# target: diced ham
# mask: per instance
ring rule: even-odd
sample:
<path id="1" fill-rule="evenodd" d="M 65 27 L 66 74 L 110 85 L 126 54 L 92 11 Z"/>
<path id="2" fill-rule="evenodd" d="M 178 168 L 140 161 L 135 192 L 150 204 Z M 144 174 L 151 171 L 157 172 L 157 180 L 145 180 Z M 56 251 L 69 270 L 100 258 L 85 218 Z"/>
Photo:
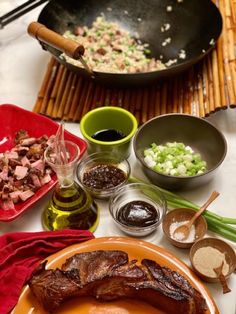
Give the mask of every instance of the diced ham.
<path id="1" fill-rule="evenodd" d="M 36 161 L 32 163 L 31 162 L 31 167 L 34 168 L 35 168 L 41 171 L 42 172 L 44 171 L 45 165 L 42 159 L 40 159 Z"/>
<path id="2" fill-rule="evenodd" d="M 34 195 L 34 192 L 31 190 L 27 190 L 23 192 L 22 191 L 19 195 L 19 198 L 23 201 L 27 200 L 29 198 Z"/>
<path id="3" fill-rule="evenodd" d="M 20 140 L 20 144 L 24 146 L 30 146 L 34 144 L 35 142 L 36 144 L 36 138 L 34 137 L 30 137 L 28 138 L 27 138 Z"/>
<path id="4" fill-rule="evenodd" d="M 6 199 L 8 200 L 4 200 L 2 203 L 2 208 L 5 210 L 15 209 L 15 207 L 13 201 L 10 199 Z"/>
<path id="5" fill-rule="evenodd" d="M 49 174 L 45 174 L 40 180 L 42 185 L 49 183 L 51 180 L 51 176 Z"/>
<path id="6" fill-rule="evenodd" d="M 16 168 L 14 174 L 17 180 L 21 180 L 22 179 L 26 177 L 24 176 L 26 176 L 28 172 L 28 168 L 23 166 L 16 166 Z"/>
<path id="7" fill-rule="evenodd" d="M 33 184 L 37 189 L 41 187 L 42 184 L 41 183 L 39 177 L 35 174 L 30 174 L 30 176 L 33 182 Z"/>
<path id="8" fill-rule="evenodd" d="M 30 164 L 30 162 L 28 158 L 26 157 L 28 156 L 24 156 L 21 160 L 22 167 L 23 166 L 31 165 Z"/>
<path id="9" fill-rule="evenodd" d="M 46 184 L 51 181 L 50 173 L 54 173 L 49 166 L 45 166 L 45 163 L 43 154 L 48 145 L 47 143 L 55 143 L 55 135 L 50 138 L 46 135 L 44 135 L 38 138 L 33 137 L 29 137 L 28 132 L 24 130 L 19 130 L 16 135 L 15 140 L 16 146 L 10 150 L 0 154 L 0 208 L 8 209 L 12 209 L 17 202 L 26 200 L 34 195 L 35 191 L 42 187 L 42 185 Z"/>
<path id="10" fill-rule="evenodd" d="M 22 191 L 14 191 L 10 193 L 9 194 L 10 199 L 14 202 L 12 203 L 17 203 L 19 200 L 19 196 L 21 192 Z"/>
<path id="11" fill-rule="evenodd" d="M 19 155 L 18 155 L 17 151 L 16 151 L 10 150 L 12 151 L 7 151 L 5 154 L 5 156 L 9 159 L 18 159 Z"/>
<path id="12" fill-rule="evenodd" d="M 5 165 L 2 170 L 2 172 L 0 172 L 0 178 L 5 181 L 9 180 L 8 179 L 8 167 L 9 166 Z"/>

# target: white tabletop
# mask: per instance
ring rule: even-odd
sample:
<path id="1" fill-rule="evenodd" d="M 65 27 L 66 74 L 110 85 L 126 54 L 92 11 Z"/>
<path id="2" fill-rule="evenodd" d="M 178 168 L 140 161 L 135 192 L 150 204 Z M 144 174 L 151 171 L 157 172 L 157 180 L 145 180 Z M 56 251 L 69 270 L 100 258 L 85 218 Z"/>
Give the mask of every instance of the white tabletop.
<path id="1" fill-rule="evenodd" d="M 7 103 L 14 104 L 26 109 L 32 110 L 50 57 L 49 53 L 43 51 L 38 43 L 27 34 L 26 30 L 29 23 L 37 19 L 39 13 L 43 6 L 41 6 L 10 24 L 0 31 L 0 104 Z M 228 150 L 227 155 L 214 180 L 208 184 L 200 188 L 191 191 L 179 193 L 198 205 L 202 205 L 214 189 L 220 192 L 220 196 L 215 200 L 209 209 L 221 215 L 236 218 L 236 109 L 228 109 L 215 113 L 206 119 L 210 121 L 222 131 L 226 138 L 228 145 Z M 50 195 L 48 196 L 39 201 L 36 205 L 17 219 L 8 223 L 0 223 L 0 234 L 17 231 L 43 231 L 41 223 L 41 215 Z M 234 273 L 227 282 L 232 290 L 232 292 L 225 295 L 222 294 L 221 287 L 217 284 L 205 284 L 211 292 L 220 312 L 226 314 L 236 314 L 236 276 Z M 108 236 L 123 236 L 125 235 L 114 226 L 108 214 L 106 203 L 100 203 L 101 213 L 101 217 L 99 225 L 95 233 L 95 237 Z M 160 228 L 157 232 L 142 239 L 163 247 L 172 252 L 190 266 L 188 256 L 188 250 L 178 249 L 169 244 L 164 237 Z M 0 16 L 4 13 L 24 2 L 24 0 L 0 0 Z M 136 162 L 133 153 L 130 159 L 133 174 L 139 177 L 145 178 L 138 163 Z M 66 123 L 67 130 L 81 137 L 78 123 Z M 229 243 L 235 248 L 236 248 L 236 243 Z"/>

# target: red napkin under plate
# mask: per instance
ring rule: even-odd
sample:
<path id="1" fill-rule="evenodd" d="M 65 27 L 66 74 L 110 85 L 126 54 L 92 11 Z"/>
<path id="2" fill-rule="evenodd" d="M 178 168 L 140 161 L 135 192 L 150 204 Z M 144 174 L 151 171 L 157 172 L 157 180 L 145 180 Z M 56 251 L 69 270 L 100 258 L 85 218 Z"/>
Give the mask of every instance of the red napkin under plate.
<path id="1" fill-rule="evenodd" d="M 10 312 L 16 304 L 20 295 L 22 289 L 25 283 L 30 277 L 34 269 L 46 258 L 52 254 L 68 246 L 95 238 L 91 232 L 84 230 L 61 230 L 59 231 L 25 232 L 11 233 L 6 234 L 0 237 L 0 314 L 6 314 Z"/>

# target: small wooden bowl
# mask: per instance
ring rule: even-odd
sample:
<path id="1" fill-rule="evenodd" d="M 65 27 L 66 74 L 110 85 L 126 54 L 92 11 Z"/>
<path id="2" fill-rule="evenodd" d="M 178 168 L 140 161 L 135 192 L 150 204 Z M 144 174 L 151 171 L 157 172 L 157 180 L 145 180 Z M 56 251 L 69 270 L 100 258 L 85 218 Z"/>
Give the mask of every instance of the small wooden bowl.
<path id="1" fill-rule="evenodd" d="M 192 246 L 194 242 L 202 238 L 205 234 L 207 230 L 207 224 L 205 219 L 202 215 L 196 220 L 194 224 L 195 226 L 195 237 L 194 241 L 190 242 L 183 242 L 173 238 L 170 233 L 170 227 L 172 223 L 176 222 L 189 221 L 193 216 L 193 215 L 197 212 L 193 210 L 188 208 L 178 208 L 171 211 L 164 217 L 162 225 L 163 231 L 168 240 L 175 246 L 181 248 L 188 248 Z"/>
<path id="2" fill-rule="evenodd" d="M 229 270 L 227 274 L 226 273 L 225 278 L 227 278 L 234 272 L 236 265 L 236 255 L 232 247 L 224 241 L 217 238 L 212 238 L 208 237 L 198 241 L 191 247 L 190 251 L 190 255 L 189 255 L 193 270 L 194 270 L 197 275 L 205 281 L 211 283 L 215 282 L 219 282 L 219 278 L 215 277 L 215 278 L 207 276 L 206 275 L 201 273 L 195 266 L 193 260 L 194 255 L 198 249 L 202 248 L 203 247 L 212 247 L 220 251 L 220 252 L 225 254 L 225 259 L 227 263 L 229 266 Z"/>

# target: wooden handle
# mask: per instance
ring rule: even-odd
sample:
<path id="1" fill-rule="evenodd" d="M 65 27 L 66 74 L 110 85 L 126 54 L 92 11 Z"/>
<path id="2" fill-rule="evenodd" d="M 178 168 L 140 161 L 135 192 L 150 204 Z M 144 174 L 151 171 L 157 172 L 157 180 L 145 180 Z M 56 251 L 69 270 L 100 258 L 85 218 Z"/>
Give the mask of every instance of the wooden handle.
<path id="1" fill-rule="evenodd" d="M 49 29 L 45 26 L 44 25 L 37 22 L 31 22 L 28 27 L 28 34 L 40 41 L 54 47 L 62 52 L 63 52 L 70 57 L 77 60 L 78 59 L 84 54 L 84 47 L 76 42 L 72 40 L 65 38 L 59 34 Z"/>
<path id="2" fill-rule="evenodd" d="M 193 223 L 205 210 L 219 195 L 220 194 L 216 191 L 213 191 L 209 198 L 203 206 L 201 206 L 201 207 L 191 219 L 187 224 L 190 228 Z"/>

